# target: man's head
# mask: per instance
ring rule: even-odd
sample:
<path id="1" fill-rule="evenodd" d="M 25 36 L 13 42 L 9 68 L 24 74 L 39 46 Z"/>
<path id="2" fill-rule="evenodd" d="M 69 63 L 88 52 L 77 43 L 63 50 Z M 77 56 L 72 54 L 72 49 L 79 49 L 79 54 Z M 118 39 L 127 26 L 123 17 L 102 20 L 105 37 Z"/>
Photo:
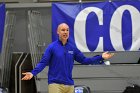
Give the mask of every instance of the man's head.
<path id="1" fill-rule="evenodd" d="M 69 26 L 65 23 L 61 23 L 59 26 L 58 24 L 57 33 L 59 35 L 59 39 L 63 42 L 63 41 L 67 41 L 67 40 L 69 37 Z"/>

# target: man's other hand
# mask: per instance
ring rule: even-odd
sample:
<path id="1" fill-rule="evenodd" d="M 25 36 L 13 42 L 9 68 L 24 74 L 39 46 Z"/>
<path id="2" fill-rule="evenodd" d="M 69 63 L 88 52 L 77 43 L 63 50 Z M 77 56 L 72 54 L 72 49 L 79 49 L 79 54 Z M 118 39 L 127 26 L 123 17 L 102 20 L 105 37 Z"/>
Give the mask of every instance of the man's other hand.
<path id="1" fill-rule="evenodd" d="M 105 52 L 101 54 L 103 55 L 102 56 L 104 59 L 108 59 L 112 57 L 113 55 L 114 57 L 114 53 Z"/>
<path id="2" fill-rule="evenodd" d="M 24 80 L 30 80 L 33 76 L 34 75 L 30 72 L 26 72 L 21 74 L 25 76 L 21 79 Z"/>

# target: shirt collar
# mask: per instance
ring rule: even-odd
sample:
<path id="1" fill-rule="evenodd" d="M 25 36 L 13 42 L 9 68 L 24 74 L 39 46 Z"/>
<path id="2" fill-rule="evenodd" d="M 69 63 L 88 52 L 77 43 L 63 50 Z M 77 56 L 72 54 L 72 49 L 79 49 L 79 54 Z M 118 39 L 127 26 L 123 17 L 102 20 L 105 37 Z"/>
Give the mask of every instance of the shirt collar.
<path id="1" fill-rule="evenodd" d="M 59 38 L 58 41 L 61 45 L 65 46 L 66 45 L 70 42 L 69 41 L 68 39 L 65 45 L 63 45 L 63 44 L 61 40 Z"/>

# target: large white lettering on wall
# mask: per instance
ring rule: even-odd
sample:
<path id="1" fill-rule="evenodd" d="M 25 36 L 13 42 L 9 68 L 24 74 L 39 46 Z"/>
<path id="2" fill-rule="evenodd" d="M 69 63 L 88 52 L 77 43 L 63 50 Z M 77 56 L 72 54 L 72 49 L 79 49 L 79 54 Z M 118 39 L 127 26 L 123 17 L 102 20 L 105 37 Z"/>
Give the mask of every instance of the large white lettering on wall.
<path id="1" fill-rule="evenodd" d="M 118 7 L 116 11 L 114 13 L 111 20 L 110 25 L 110 39 L 114 49 L 117 51 L 125 51 L 125 49 L 123 47 L 122 34 L 121 30 L 122 22 L 122 16 L 124 11 L 127 10 L 130 12 L 132 20 L 132 45 L 130 50 L 135 51 L 139 50 L 140 46 L 140 25 L 138 24 L 140 21 L 140 12 L 134 7 L 130 5 L 124 5 L 119 7 Z M 103 10 L 100 9 L 95 7 L 88 7 L 84 9 L 77 15 L 77 16 L 75 20 L 74 27 L 74 33 L 75 41 L 77 48 L 84 52 L 88 52 L 90 51 L 87 46 L 86 39 L 86 33 L 85 29 L 86 23 L 86 19 L 89 13 L 94 12 L 95 12 L 97 16 L 99 21 L 99 25 L 103 25 Z M 99 43 L 96 50 L 94 51 L 103 51 L 103 37 L 99 37 Z"/>
<path id="2" fill-rule="evenodd" d="M 52 19 L 52 41 L 54 41 L 59 38 L 58 37 L 57 32 L 56 34 L 57 27 L 60 23 L 65 22 L 69 25 L 70 29 L 70 36 L 69 41 L 80 50 L 83 52 L 88 52 L 95 51 L 93 52 L 112 51 L 139 51 L 140 49 L 140 6 L 139 8 L 140 2 L 130 2 L 129 1 L 123 2 L 119 1 L 121 2 L 104 2 L 76 3 L 53 3 L 52 6 L 52 14 L 53 12 Z"/>

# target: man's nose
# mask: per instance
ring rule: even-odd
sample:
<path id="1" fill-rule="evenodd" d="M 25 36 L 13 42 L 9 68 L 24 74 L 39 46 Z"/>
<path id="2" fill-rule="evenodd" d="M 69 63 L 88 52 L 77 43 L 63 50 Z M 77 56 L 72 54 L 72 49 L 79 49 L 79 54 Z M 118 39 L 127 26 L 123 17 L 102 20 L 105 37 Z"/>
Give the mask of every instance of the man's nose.
<path id="1" fill-rule="evenodd" d="M 67 33 L 67 30 L 65 30 L 64 33 Z"/>

